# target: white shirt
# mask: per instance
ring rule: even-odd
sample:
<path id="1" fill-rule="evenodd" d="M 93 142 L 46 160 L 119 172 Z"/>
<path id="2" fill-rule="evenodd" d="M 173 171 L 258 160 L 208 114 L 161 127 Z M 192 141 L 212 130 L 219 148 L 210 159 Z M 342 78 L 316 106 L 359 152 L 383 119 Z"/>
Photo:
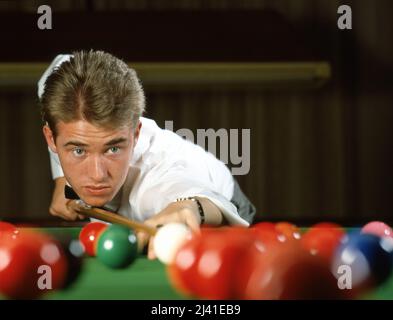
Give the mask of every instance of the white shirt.
<path id="1" fill-rule="evenodd" d="M 182 138 L 171 131 L 159 128 L 155 121 L 141 117 L 142 126 L 139 139 L 135 147 L 133 156 L 131 160 L 128 174 L 125 182 L 118 194 L 106 207 L 116 210 L 121 215 L 137 221 L 144 221 L 162 210 L 169 204 L 179 198 L 191 196 L 195 196 L 207 198 L 219 208 L 229 223 L 249 226 L 248 222 L 239 216 L 237 209 L 230 201 L 234 191 L 234 179 L 225 164 L 199 146 Z M 49 149 L 53 179 L 64 176 L 58 156 Z"/>

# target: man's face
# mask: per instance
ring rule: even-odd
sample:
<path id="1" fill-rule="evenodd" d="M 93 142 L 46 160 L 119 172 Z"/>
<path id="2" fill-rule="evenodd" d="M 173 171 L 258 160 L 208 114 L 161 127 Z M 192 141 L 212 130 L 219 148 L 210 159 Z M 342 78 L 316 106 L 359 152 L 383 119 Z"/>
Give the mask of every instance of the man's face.
<path id="1" fill-rule="evenodd" d="M 130 159 L 132 158 L 133 150 L 138 138 L 141 125 L 135 130 L 128 126 L 117 129 L 109 129 L 95 126 L 84 120 L 80 120 L 68 123 L 61 122 L 57 123 L 57 135 L 55 140 L 49 127 L 45 126 L 43 131 L 49 146 L 52 150 L 58 154 L 65 177 L 75 191 L 81 198 L 86 203 L 93 206 L 102 206 L 112 200 L 123 184 L 126 178 L 129 169 Z"/>

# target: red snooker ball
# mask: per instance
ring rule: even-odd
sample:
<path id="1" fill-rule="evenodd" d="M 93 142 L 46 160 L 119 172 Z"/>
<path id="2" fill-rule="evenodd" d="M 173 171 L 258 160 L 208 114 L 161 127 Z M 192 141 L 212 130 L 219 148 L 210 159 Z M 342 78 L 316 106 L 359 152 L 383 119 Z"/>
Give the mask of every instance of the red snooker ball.
<path id="1" fill-rule="evenodd" d="M 239 258 L 241 249 L 245 249 L 244 244 L 246 242 L 248 246 L 253 242 L 254 237 L 250 230 L 245 228 L 224 227 L 222 228 L 202 228 L 200 234 L 196 234 L 179 249 L 175 256 L 174 263 L 169 265 L 167 269 L 171 283 L 179 292 L 187 296 L 208 299 L 228 299 L 232 297 L 232 278 L 236 262 Z"/>
<path id="2" fill-rule="evenodd" d="M 12 224 L 7 222 L 1 221 L 0 222 L 0 232 L 12 232 L 16 230 L 17 228 Z"/>
<path id="3" fill-rule="evenodd" d="M 220 231 L 210 235 L 202 241 L 198 258 L 197 256 L 196 268 L 194 276 L 194 280 L 196 284 L 195 291 L 197 297 L 204 299 L 234 299 L 236 294 L 234 276 L 240 272 L 238 269 L 238 262 L 242 260 L 244 256 L 250 248 L 254 246 L 255 242 L 255 237 L 248 229 L 236 227 Z"/>
<path id="4" fill-rule="evenodd" d="M 18 229 L 14 225 L 7 222 L 0 221 L 0 239 L 11 237 L 15 237 L 18 233 Z"/>
<path id="5" fill-rule="evenodd" d="M 274 230 L 275 228 L 275 224 L 270 222 L 260 222 L 253 225 L 252 224 L 252 229 L 265 230 Z"/>
<path id="6" fill-rule="evenodd" d="M 256 260 L 253 270 L 248 274 L 245 280 L 245 287 L 242 299 L 290 300 L 307 299 L 333 299 L 344 298 L 343 292 L 338 289 L 336 281 L 330 270 L 330 265 L 317 257 L 311 255 L 303 249 L 298 241 L 289 241 L 262 255 L 255 256 Z"/>
<path id="7" fill-rule="evenodd" d="M 250 230 L 263 246 L 269 246 L 273 244 L 275 245 L 284 242 L 288 240 L 287 237 L 277 230 L 276 229 L 275 224 L 274 224 L 270 222 L 262 222 L 254 225 L 250 228 Z"/>
<path id="8" fill-rule="evenodd" d="M 0 293 L 11 299 L 34 299 L 39 297 L 43 294 L 62 287 L 65 281 L 68 269 L 68 265 L 62 249 L 58 242 L 48 235 L 36 232 L 22 230 L 18 233 L 11 237 L 4 237 L 0 239 Z"/>
<path id="9" fill-rule="evenodd" d="M 253 256 L 260 254 L 265 250 L 265 245 L 261 243 L 260 237 L 256 235 L 254 230 L 242 227 L 223 227 L 225 228 L 212 229 L 207 232 L 203 232 L 200 236 L 193 239 L 184 247 L 178 253 L 175 260 L 175 264 L 171 269 L 177 271 L 178 279 L 182 279 L 190 295 L 198 298 L 207 299 L 237 299 L 241 296 L 240 292 L 244 286 L 242 281 L 243 275 L 248 273 L 250 269 L 253 269 Z M 175 273 L 171 272 L 172 278 Z M 276 239 L 272 242 L 276 243 Z"/>
<path id="10" fill-rule="evenodd" d="M 273 229 L 269 230 L 270 229 L 264 230 L 251 228 L 250 230 L 253 234 L 256 240 L 257 239 L 258 240 L 260 245 L 264 247 L 264 248 L 273 246 L 274 245 L 278 245 L 284 242 L 288 241 L 287 237 L 277 231 Z"/>
<path id="11" fill-rule="evenodd" d="M 301 233 L 298 227 L 295 225 L 291 223 L 287 222 L 280 222 L 275 225 L 275 230 L 287 237 L 287 239 L 293 240 L 299 240 L 301 237 Z"/>
<path id="12" fill-rule="evenodd" d="M 81 231 L 79 235 L 79 239 L 84 248 L 86 254 L 93 257 L 96 256 L 96 251 L 98 240 L 98 239 L 108 226 L 106 223 L 98 222 L 91 222 L 84 226 Z"/>
<path id="13" fill-rule="evenodd" d="M 45 292 L 40 290 L 37 285 L 38 278 L 37 271 L 42 262 L 37 251 L 33 250 L 30 244 L 24 241 L 9 238 L 0 240 L 0 293 L 6 297 L 12 299 L 33 299 L 37 298 Z"/>
<path id="14" fill-rule="evenodd" d="M 341 235 L 345 234 L 345 229 L 340 225 L 336 223 L 330 222 L 320 222 L 318 223 L 313 225 L 311 228 L 316 229 L 327 229 L 337 234 Z"/>
<path id="15" fill-rule="evenodd" d="M 331 262 L 332 259 L 337 248 L 340 244 L 345 234 L 345 232 L 340 225 L 332 224 L 322 223 L 324 224 L 317 224 L 310 228 L 303 236 L 301 240 L 303 247 L 313 255 L 317 255 L 323 259 L 327 262 Z"/>
<path id="16" fill-rule="evenodd" d="M 65 283 L 66 277 L 68 270 L 68 263 L 63 249 L 60 243 L 49 235 L 41 233 L 31 233 L 29 234 L 23 234 L 20 236 L 25 238 L 24 241 L 30 241 L 35 250 L 38 250 L 41 264 L 49 267 L 51 271 L 51 281 L 52 281 L 50 290 L 54 290 L 62 288 L 63 284 Z"/>

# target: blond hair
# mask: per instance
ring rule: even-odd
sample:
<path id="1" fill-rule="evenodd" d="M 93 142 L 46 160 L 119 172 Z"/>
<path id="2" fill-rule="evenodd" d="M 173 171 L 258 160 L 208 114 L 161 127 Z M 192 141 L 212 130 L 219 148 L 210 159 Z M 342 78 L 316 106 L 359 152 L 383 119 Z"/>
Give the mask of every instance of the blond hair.
<path id="1" fill-rule="evenodd" d="M 95 51 L 91 50 L 74 52 L 70 60 L 64 62 L 49 75 L 45 83 L 45 89 L 40 100 L 42 116 L 56 136 L 56 124 L 61 121 L 66 123 L 79 120 L 85 120 L 94 125 L 110 128 L 116 128 L 128 125 L 136 127 L 140 117 L 143 113 L 145 108 L 145 98 L 143 89 L 135 71 L 128 67 L 126 63 L 110 54 L 102 51 Z"/>

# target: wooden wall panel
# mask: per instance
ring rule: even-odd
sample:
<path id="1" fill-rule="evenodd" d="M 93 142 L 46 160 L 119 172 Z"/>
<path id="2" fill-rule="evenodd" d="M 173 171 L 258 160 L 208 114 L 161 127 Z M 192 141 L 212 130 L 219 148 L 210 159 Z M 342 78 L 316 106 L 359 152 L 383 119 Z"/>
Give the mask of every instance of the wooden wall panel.
<path id="1" fill-rule="evenodd" d="M 147 90 L 148 114 L 163 125 L 165 120 L 173 120 L 176 128 L 191 128 L 194 132 L 198 128 L 251 128 L 251 172 L 246 176 L 238 177 L 240 184 L 256 205 L 261 218 L 301 220 L 307 219 L 322 220 L 338 219 L 357 221 L 375 219 L 392 220 L 393 160 L 392 130 L 393 116 L 393 41 L 392 1 L 386 0 L 341 1 L 311 0 L 269 0 L 221 1 L 217 0 L 173 1 L 57 1 L 59 11 L 80 10 L 155 10 L 258 9 L 269 7 L 281 13 L 302 30 L 308 42 L 323 53 L 323 57 L 332 64 L 332 80 L 328 85 L 317 90 L 208 90 L 159 92 L 152 89 Z M 39 118 L 34 109 L 35 92 L 22 90 L 18 94 L 0 91 L 0 214 L 27 216 L 43 216 L 47 214 L 51 186 L 48 159 L 39 128 Z M 338 4 L 352 5 L 354 29 L 350 31 L 339 31 L 336 26 Z M 34 12 L 38 2 L 27 1 L 7 2 L 1 1 L 0 11 L 15 10 Z M 28 185 L 41 178 L 40 187 L 33 190 Z M 263 45 L 256 40 L 255 45 Z"/>

